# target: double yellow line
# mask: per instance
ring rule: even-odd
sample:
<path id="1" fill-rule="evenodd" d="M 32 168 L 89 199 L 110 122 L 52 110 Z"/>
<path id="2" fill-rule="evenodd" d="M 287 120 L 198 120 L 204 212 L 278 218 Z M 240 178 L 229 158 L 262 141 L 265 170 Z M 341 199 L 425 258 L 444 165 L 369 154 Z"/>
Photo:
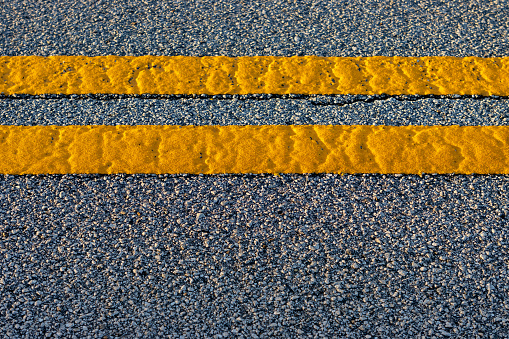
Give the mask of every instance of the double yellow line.
<path id="1" fill-rule="evenodd" d="M 65 126 L 0 126 L 0 173 L 16 174 L 71 173 L 414 173 L 490 173 L 509 174 L 509 128 L 505 126 L 397 126 Z M 509 58 L 402 57 L 330 58 L 309 56 L 305 57 L 158 57 L 154 56 L 132 57 L 105 56 L 101 57 L 57 56 L 53 57 L 0 57 L 0 92 L 7 96 L 17 94 L 209 94 L 333 94 L 446 95 L 450 94 L 508 96 L 509 92 Z"/>

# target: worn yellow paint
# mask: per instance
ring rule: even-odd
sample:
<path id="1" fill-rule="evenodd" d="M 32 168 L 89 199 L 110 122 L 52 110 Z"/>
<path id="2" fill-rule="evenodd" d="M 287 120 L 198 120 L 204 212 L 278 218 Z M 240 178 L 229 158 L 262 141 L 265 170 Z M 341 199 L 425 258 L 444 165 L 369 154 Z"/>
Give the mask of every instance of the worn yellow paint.
<path id="1" fill-rule="evenodd" d="M 0 126 L 0 173 L 13 174 L 84 173 L 324 173 L 472 173 L 509 174 L 509 127 L 453 126 L 360 126 L 308 125 L 292 126 L 270 125 L 266 126 Z"/>
<path id="2" fill-rule="evenodd" d="M 445 95 L 449 94 L 472 95 L 492 95 L 509 96 L 509 58 L 451 57 L 328 57 L 306 56 L 281 57 L 269 56 L 241 57 L 212 56 L 208 57 L 170 56 L 98 56 L 94 57 L 76 56 L 1 56 L 0 61 L 0 92 L 6 95 L 19 94 L 187 94 L 253 94 L 257 93 L 276 94 L 334 94 Z"/>

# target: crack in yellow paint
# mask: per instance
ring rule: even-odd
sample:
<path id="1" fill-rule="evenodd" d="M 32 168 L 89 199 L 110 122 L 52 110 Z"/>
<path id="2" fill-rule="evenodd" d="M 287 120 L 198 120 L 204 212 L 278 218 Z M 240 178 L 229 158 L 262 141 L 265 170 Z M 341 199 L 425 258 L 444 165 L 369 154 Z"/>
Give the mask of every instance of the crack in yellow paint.
<path id="1" fill-rule="evenodd" d="M 350 126 L 325 125 L 207 126 L 142 126 L 0 126 L 0 173 L 11 174 L 120 173 L 366 173 L 401 173 L 410 174 L 433 173 L 450 173 L 509 174 L 509 126 Z"/>
<path id="2" fill-rule="evenodd" d="M 6 95 L 19 94 L 214 94 L 333 94 L 446 95 L 450 94 L 471 95 L 492 95 L 509 96 L 509 58 L 451 57 L 329 57 L 307 56 L 280 57 L 270 56 L 240 57 L 213 56 L 205 57 L 175 56 L 98 56 L 94 57 L 78 56 L 0 56 L 0 92 Z"/>

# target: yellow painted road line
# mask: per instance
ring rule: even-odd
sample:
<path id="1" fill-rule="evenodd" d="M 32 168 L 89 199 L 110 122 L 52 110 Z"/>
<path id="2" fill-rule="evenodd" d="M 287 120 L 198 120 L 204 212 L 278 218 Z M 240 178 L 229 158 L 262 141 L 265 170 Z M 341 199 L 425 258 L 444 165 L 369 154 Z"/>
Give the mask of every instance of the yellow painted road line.
<path id="1" fill-rule="evenodd" d="M 322 173 L 460 173 L 509 174 L 509 127 L 453 126 L 356 126 L 312 125 L 286 126 L 276 125 L 254 126 L 144 126 L 0 126 L 0 172 L 7 174 L 90 173 Z"/>
<path id="2" fill-rule="evenodd" d="M 80 56 L 53 56 L 49 57 L 29 56 L 2 56 L 0 60 L 0 92 L 5 95 L 20 94 L 192 94 L 253 94 L 257 93 L 274 94 L 333 94 L 446 95 L 450 94 L 471 95 L 488 95 L 509 96 L 509 58 L 449 57 L 359 57 L 355 58 L 306 56 L 280 57 L 269 56 L 249 57 L 228 57 L 222 56 L 200 57 L 178 56 L 143 56 L 139 57 L 107 56 L 88 57 Z"/>

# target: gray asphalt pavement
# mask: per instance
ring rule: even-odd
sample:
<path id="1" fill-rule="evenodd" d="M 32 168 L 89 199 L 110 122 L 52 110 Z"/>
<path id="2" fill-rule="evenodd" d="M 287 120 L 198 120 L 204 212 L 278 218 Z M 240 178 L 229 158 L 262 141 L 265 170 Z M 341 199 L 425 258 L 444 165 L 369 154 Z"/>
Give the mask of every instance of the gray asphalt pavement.
<path id="1" fill-rule="evenodd" d="M 508 232 L 509 216 L 509 176 L 426 175 L 422 177 L 390 175 L 215 175 L 207 176 L 97 175 L 0 176 L 0 333 L 11 338 L 63 337 L 120 338 L 141 337 L 200 338 L 274 337 L 427 338 L 436 337 L 509 338 Z M 507 1 L 173 1 L 0 1 L 0 55 L 302 55 L 347 56 L 394 55 L 508 56 L 509 19 Z M 87 98 L 74 96 L 55 98 L 0 98 L 0 125 L 142 124 L 223 125 L 262 124 L 500 125 L 508 125 L 508 98 L 444 98 L 330 96 L 151 98 L 122 96 Z"/>
<path id="2" fill-rule="evenodd" d="M 453 99 L 413 98 L 409 100 L 399 97 L 391 97 L 373 100 L 373 96 L 339 96 L 335 97 L 323 96 L 304 96 L 293 99 L 289 98 L 269 98 L 265 96 L 242 96 L 217 99 L 206 98 L 156 99 L 131 98 L 119 99 L 114 96 L 102 96 L 103 100 L 89 99 L 8 99 L 0 100 L 0 125 L 86 125 L 91 124 L 120 125 L 284 125 L 292 124 L 299 125 L 305 124 L 370 125 L 492 125 L 505 126 L 509 124 L 508 100 L 489 98 L 461 98 Z"/>
<path id="3" fill-rule="evenodd" d="M 431 0 L 417 1 L 350 0 L 346 1 L 272 0 L 244 1 L 188 0 L 155 1 L 151 0 L 75 1 L 50 1 L 4 0 L 0 2 L 0 55 L 226 55 L 230 56 L 259 55 L 369 56 L 374 55 L 425 56 L 429 55 L 480 56 L 508 56 L 509 37 L 508 4 L 505 0 L 487 1 L 437 1 Z"/>
<path id="4" fill-rule="evenodd" d="M 151 337 L 320 337 L 405 337 L 420 338 L 443 337 L 507 337 L 509 325 L 508 277 L 509 219 L 508 176 L 402 176 L 360 175 L 152 176 L 148 175 L 67 176 L 6 176 L 0 181 L 3 221 L 0 231 L 2 238 L 2 300 L 0 307 L 2 332 L 11 337 Z"/>

